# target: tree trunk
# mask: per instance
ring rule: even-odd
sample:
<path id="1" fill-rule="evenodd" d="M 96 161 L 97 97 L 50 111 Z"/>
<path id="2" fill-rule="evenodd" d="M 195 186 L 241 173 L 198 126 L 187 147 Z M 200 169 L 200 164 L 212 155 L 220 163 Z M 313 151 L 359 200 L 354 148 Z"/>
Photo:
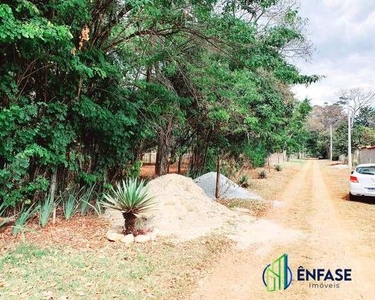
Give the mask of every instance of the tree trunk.
<path id="1" fill-rule="evenodd" d="M 165 130 L 164 128 L 159 130 L 159 140 L 156 158 L 155 171 L 155 175 L 157 176 L 161 176 L 167 174 L 168 174 L 169 166 L 170 146 L 170 142 L 172 130 L 172 119 L 171 117 L 167 125 L 167 127 Z"/>
<path id="2" fill-rule="evenodd" d="M 130 212 L 131 213 L 123 213 L 123 216 L 125 220 L 124 224 L 124 228 L 125 234 L 133 234 L 133 236 L 136 232 L 135 231 L 135 223 L 137 218 L 134 214 Z"/>
<path id="3" fill-rule="evenodd" d="M 181 174 L 181 169 L 182 159 L 183 155 L 179 155 L 178 164 L 178 169 L 177 173 L 180 174 Z"/>
<path id="4" fill-rule="evenodd" d="M 220 195 L 220 157 L 218 154 L 217 158 L 217 162 L 216 177 L 215 195 L 215 198 L 218 199 L 219 199 Z"/>
<path id="5" fill-rule="evenodd" d="M 54 206 L 53 213 L 53 226 L 56 222 L 56 205 L 54 201 L 55 193 L 56 193 L 57 179 L 57 170 L 54 170 L 52 175 L 51 177 L 51 181 L 49 193 L 50 200 L 51 198 Z"/>
<path id="6" fill-rule="evenodd" d="M 159 143 L 157 151 L 155 169 L 155 174 L 156 176 L 160 176 L 164 175 L 168 173 L 169 161 L 169 151 L 168 147 L 163 140 L 160 140 Z"/>

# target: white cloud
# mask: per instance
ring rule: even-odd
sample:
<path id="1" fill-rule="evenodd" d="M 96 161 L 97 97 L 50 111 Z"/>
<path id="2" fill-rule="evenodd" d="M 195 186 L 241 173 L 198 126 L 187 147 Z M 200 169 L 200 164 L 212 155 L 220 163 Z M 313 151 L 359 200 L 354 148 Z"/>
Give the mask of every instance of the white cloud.
<path id="1" fill-rule="evenodd" d="M 303 86 L 297 86 L 292 89 L 300 99 L 307 97 L 312 99 L 313 103 L 320 104 L 327 102 L 333 102 L 337 100 L 338 91 L 343 88 L 356 87 L 375 87 L 375 42 L 374 36 L 375 30 L 375 1 L 353 0 L 320 0 L 316 1 L 302 1 L 301 6 L 301 15 L 310 19 L 308 30 L 309 35 L 318 52 L 311 63 L 307 63 L 302 61 L 296 62 L 302 73 L 309 74 L 325 75 L 326 78 L 317 83 L 312 85 L 307 88 Z"/>

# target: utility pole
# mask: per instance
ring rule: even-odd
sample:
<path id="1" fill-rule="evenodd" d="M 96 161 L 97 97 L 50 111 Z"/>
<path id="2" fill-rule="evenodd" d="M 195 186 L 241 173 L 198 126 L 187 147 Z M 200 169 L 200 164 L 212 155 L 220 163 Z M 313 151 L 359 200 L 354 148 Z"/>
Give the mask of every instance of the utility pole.
<path id="1" fill-rule="evenodd" d="M 333 157 L 333 137 L 332 126 L 332 122 L 330 125 L 330 161 L 332 161 Z"/>
<path id="2" fill-rule="evenodd" d="M 351 170 L 353 165 L 352 164 L 352 134 L 351 130 L 352 125 L 350 121 L 350 99 L 348 98 L 344 98 L 343 96 L 343 100 L 346 100 L 346 104 L 348 105 L 348 164 L 349 170 Z"/>
<path id="3" fill-rule="evenodd" d="M 348 117 L 348 167 L 350 171 L 352 168 L 352 159 L 351 142 L 351 124 L 350 107 L 350 99 L 348 98 L 346 98 L 347 103 Z"/>
<path id="4" fill-rule="evenodd" d="M 348 117 L 347 115 L 348 121 L 348 167 L 351 171 L 352 167 L 352 159 L 351 140 L 351 122 L 350 103 L 350 98 L 348 97 L 339 97 L 340 100 L 342 100 L 342 105 L 346 100 L 347 107 L 347 111 Z"/>

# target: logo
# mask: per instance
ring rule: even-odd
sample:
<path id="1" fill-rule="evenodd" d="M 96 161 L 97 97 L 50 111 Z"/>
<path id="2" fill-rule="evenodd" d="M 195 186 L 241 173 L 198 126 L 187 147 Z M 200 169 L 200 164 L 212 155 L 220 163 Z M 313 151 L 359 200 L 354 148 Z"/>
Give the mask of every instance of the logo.
<path id="1" fill-rule="evenodd" d="M 342 282 L 348 282 L 352 281 L 352 269 L 348 268 L 339 268 L 335 269 L 323 268 L 322 267 L 309 269 L 299 266 L 295 274 L 297 274 L 295 281 L 301 283 L 305 282 L 309 288 L 318 289 L 335 289 L 341 287 Z M 291 285 L 293 276 L 292 272 L 288 265 L 288 254 L 284 254 L 270 264 L 267 265 L 263 272 L 262 276 L 263 282 L 266 287 L 267 291 L 271 292 L 285 290 Z"/>
<path id="2" fill-rule="evenodd" d="M 267 265 L 263 272 L 263 282 L 267 289 L 267 291 L 273 292 L 279 290 L 285 290 L 291 285 L 292 279 L 292 272 L 288 265 L 288 254 L 284 254 L 278 258 L 270 264 Z"/>

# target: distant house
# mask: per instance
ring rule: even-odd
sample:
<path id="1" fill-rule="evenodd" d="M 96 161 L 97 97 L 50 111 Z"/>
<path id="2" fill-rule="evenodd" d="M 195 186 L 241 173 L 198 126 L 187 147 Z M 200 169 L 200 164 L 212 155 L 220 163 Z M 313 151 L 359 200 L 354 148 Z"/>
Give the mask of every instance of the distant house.
<path id="1" fill-rule="evenodd" d="M 371 146 L 362 147 L 361 150 L 360 148 L 358 160 L 359 164 L 370 163 L 375 163 L 375 145 Z"/>

